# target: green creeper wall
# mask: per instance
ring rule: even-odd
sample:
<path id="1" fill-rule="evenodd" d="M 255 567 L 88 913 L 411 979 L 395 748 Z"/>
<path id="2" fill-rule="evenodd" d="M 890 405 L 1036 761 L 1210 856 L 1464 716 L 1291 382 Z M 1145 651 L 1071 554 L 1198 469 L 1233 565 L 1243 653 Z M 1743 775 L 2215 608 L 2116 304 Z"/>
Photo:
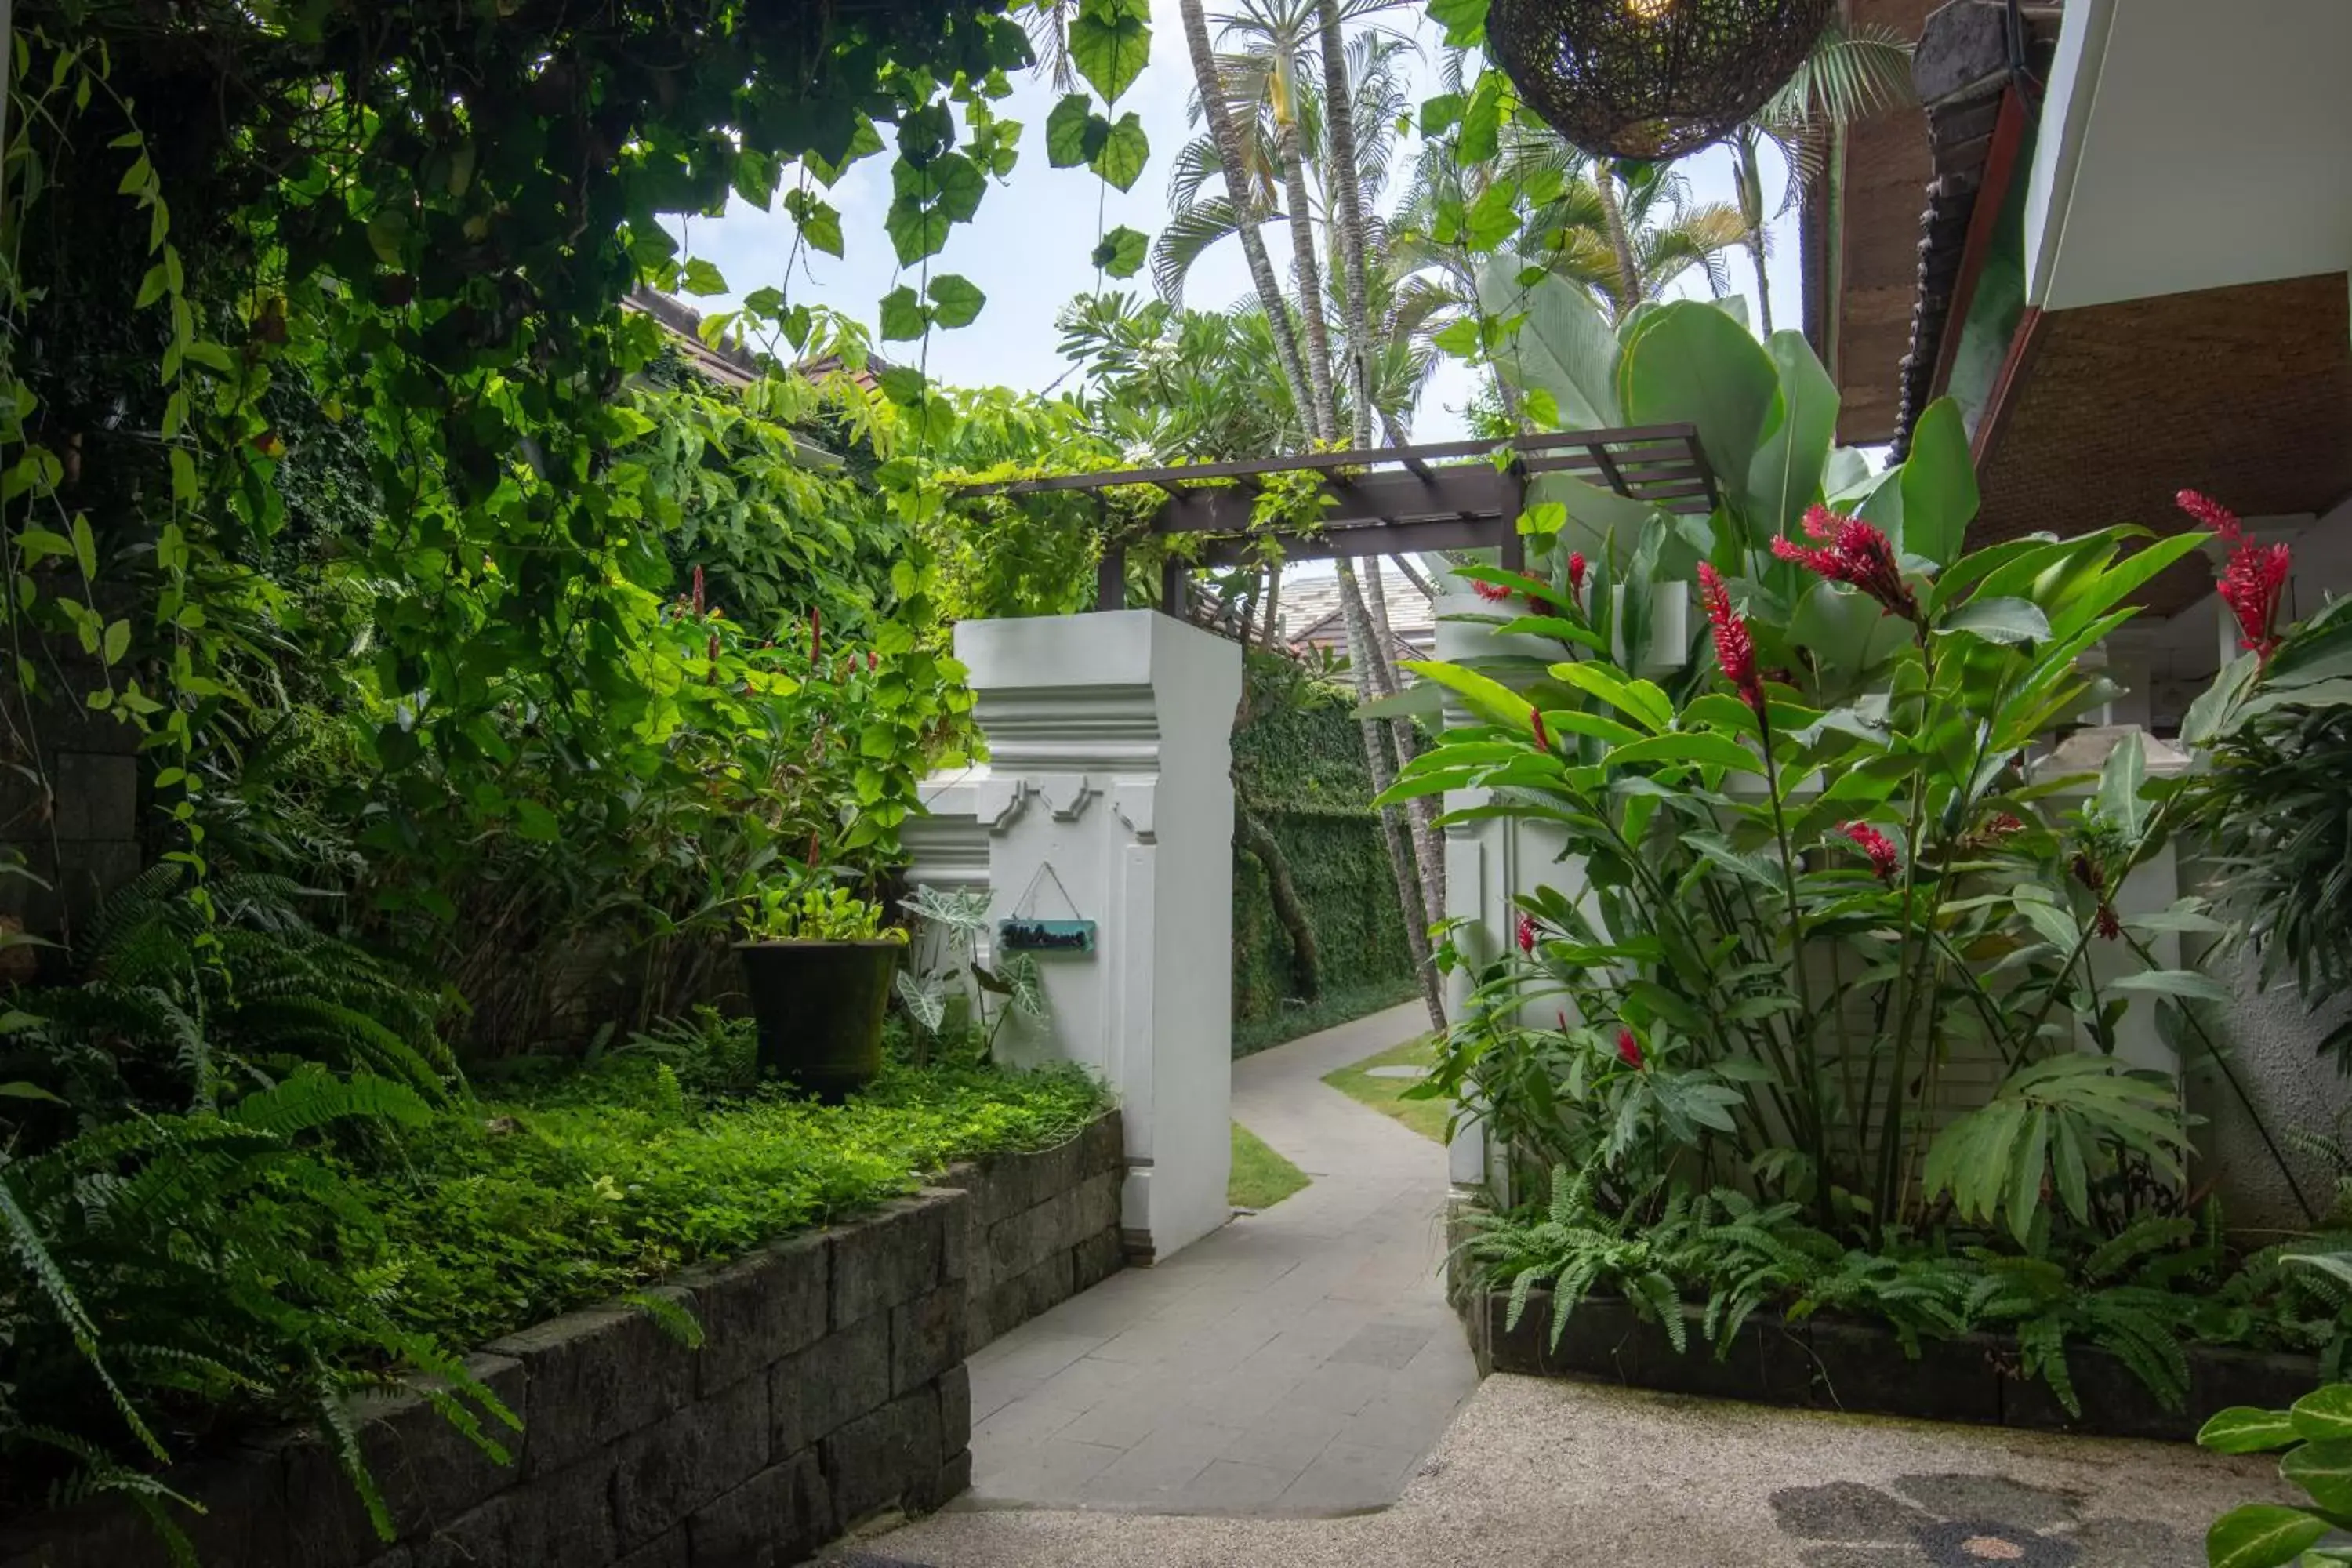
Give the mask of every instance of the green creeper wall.
<path id="1" fill-rule="evenodd" d="M 1253 716 L 1233 735 L 1238 803 L 1257 816 L 1279 846 L 1320 942 L 1325 993 L 1411 984 L 1412 974 L 1391 872 L 1371 798 L 1359 728 L 1346 695 L 1304 680 L 1251 670 Z M 1265 872 L 1255 858 L 1235 848 L 1233 1017 L 1236 1026 L 1276 1017 L 1299 995 L 1290 941 L 1275 913 Z"/>

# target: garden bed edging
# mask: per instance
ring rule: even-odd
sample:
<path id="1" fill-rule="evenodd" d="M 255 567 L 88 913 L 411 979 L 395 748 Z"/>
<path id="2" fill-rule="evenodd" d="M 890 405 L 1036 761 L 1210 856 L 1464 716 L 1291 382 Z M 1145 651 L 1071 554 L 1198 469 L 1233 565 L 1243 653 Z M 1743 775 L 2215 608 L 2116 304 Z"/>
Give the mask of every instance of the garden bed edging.
<path id="1" fill-rule="evenodd" d="M 512 1462 L 494 1463 L 418 1394 L 363 1396 L 348 1407 L 399 1538 L 382 1542 L 326 1442 L 308 1427 L 260 1433 L 224 1455 L 176 1468 L 164 1479 L 207 1511 L 173 1511 L 208 1568 L 786 1568 L 877 1513 L 932 1510 L 970 1485 L 968 1352 L 1119 1267 L 1118 1194 L 1125 1170 L 1120 1113 L 1111 1110 L 1059 1148 L 957 1164 L 926 1189 L 835 1227 L 784 1238 L 729 1262 L 690 1267 L 650 1291 L 691 1312 L 702 1327 L 702 1346 L 689 1350 L 643 1310 L 613 1302 L 565 1314 L 483 1345 L 468 1366 L 525 1424 L 521 1434 L 494 1428 Z M 121 1497 L 0 1526 L 0 1568 L 143 1568 L 170 1561 L 160 1537 Z"/>
<path id="2" fill-rule="evenodd" d="M 2112 1436 L 2189 1442 L 2208 1417 L 2233 1405 L 2284 1409 L 2323 1382 L 2315 1358 L 2198 1345 L 2183 1346 L 2190 1374 L 2185 1407 L 2168 1411 L 2115 1354 L 2087 1343 L 2069 1343 L 2065 1359 L 2084 1415 L 2072 1416 L 2043 1381 L 2025 1378 L 2015 1339 L 1990 1334 L 1921 1340 L 1919 1358 L 1909 1358 L 1893 1330 L 1870 1321 L 1818 1318 L 1791 1323 L 1777 1314 L 1756 1312 L 1722 1355 L 1701 1333 L 1699 1309 L 1685 1307 L 1689 1351 L 1676 1352 L 1663 1325 L 1641 1316 L 1621 1297 L 1588 1297 L 1572 1312 L 1555 1348 L 1549 1342 L 1552 1292 L 1534 1290 L 1516 1328 L 1507 1327 L 1508 1292 L 1475 1288 L 1462 1300 L 1479 1372 L 1612 1382 L 1658 1391 L 1778 1405 Z"/>

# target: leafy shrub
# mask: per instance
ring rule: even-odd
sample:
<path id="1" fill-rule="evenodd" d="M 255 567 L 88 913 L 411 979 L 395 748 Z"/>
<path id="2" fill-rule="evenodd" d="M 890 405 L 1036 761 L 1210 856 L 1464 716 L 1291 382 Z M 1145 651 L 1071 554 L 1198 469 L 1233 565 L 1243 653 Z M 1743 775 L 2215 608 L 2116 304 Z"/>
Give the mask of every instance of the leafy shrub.
<path id="1" fill-rule="evenodd" d="M 961 1064 L 888 1068 L 869 1089 L 836 1107 L 770 1092 L 736 1100 L 689 1092 L 692 1049 L 646 1047 L 612 1052 L 584 1070 L 509 1099 L 447 1112 L 408 1144 L 403 1162 L 353 1173 L 368 1205 L 383 1216 L 384 1240 L 373 1261 L 393 1281 L 391 1310 L 409 1328 L 467 1343 L 659 1278 L 689 1262 L 735 1254 L 778 1235 L 827 1222 L 910 1189 L 949 1163 L 997 1150 L 1045 1147 L 1071 1137 L 1106 1104 L 1099 1085 L 1076 1069 L 1015 1075 Z"/>
<path id="2" fill-rule="evenodd" d="M 2206 1539 L 2210 1568 L 2315 1568 L 2352 1563 L 2352 1550 L 2344 1545 L 2346 1518 L 2352 1517 L 2352 1385 L 2330 1384 L 2304 1397 L 2286 1412 L 2236 1406 L 2216 1414 L 2198 1434 L 2199 1444 L 2223 1453 L 2248 1454 L 2284 1450 L 2279 1475 L 2310 1498 L 2307 1505 L 2249 1504 L 2231 1510 L 2212 1525 Z"/>

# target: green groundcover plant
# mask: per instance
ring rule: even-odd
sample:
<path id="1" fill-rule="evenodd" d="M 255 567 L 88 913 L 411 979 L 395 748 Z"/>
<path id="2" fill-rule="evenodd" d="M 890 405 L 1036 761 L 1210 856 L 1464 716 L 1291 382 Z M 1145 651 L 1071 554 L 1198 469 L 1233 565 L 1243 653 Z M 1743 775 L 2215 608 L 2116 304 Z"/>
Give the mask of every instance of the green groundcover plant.
<path id="1" fill-rule="evenodd" d="M 2051 776 L 2039 750 L 2111 691 L 2084 658 L 2133 616 L 2136 593 L 2206 537 L 2117 526 L 2066 540 L 2039 534 L 1962 552 L 1977 490 L 1957 409 L 1930 407 L 1907 462 L 1877 474 L 1829 447 L 1837 399 L 1812 352 L 1792 332 L 1760 344 L 1725 312 L 1694 302 L 1643 313 L 1603 340 L 1615 414 L 1633 425 L 1693 424 L 1721 498 L 1709 517 L 1674 517 L 1569 478 L 1542 476 L 1524 520 L 1541 564 L 1528 574 L 1471 566 L 1501 634 L 1553 643 L 1557 655 L 1417 666 L 1466 716 L 1402 773 L 1390 798 L 1446 793 L 1456 822 L 1506 816 L 1552 846 L 1571 874 L 1524 895 L 1509 951 L 1447 945 L 1474 988 L 1423 1093 L 1454 1096 L 1528 1164 L 1556 1173 L 1554 1209 L 1488 1231 L 1478 1250 L 1521 1289 L 1554 1266 L 1567 1311 L 1593 1268 L 1658 1306 L 1694 1290 L 1721 1317 L 1764 1300 L 1805 1307 L 1817 1275 L 1911 1334 L 2008 1322 L 2069 1401 L 2059 1342 L 2079 1332 L 2119 1350 L 2160 1394 L 2179 1396 L 2179 1337 L 2240 1338 L 2249 1326 L 2201 1320 L 2189 1280 L 2219 1287 L 2218 1259 L 2192 1255 L 2179 1194 L 2190 1135 L 2177 1075 L 2139 1065 L 2121 1048 L 2136 1030 L 2231 1073 L 2201 1011 L 2228 994 L 2213 979 L 2159 959 L 2162 939 L 2222 931 L 2200 898 L 2140 914 L 2117 909 L 2116 891 L 2179 826 L 2181 784 L 2152 776 L 2137 733 L 2125 734 L 2096 775 Z M 2192 739 L 2275 650 L 2278 567 L 2209 501 L 2183 502 L 2240 552 L 2231 599 L 2250 649 L 2189 720 Z M 1675 592 L 1696 598 L 1687 642 L 1671 637 Z M 1990 1091 L 1948 1089 L 1985 1073 Z"/>

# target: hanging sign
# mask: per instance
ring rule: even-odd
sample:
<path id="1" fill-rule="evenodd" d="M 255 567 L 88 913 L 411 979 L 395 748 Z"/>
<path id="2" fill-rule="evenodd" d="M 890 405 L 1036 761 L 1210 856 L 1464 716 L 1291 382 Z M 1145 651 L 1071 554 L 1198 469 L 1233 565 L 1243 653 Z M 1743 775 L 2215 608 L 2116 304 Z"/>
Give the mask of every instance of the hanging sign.
<path id="1" fill-rule="evenodd" d="M 1085 920 L 1050 920 L 1013 917 L 1001 921 L 998 932 L 998 948 L 1006 951 L 1048 952 L 1091 953 L 1095 951 L 1096 921 Z"/>
<path id="2" fill-rule="evenodd" d="M 1049 862 L 1042 862 L 1020 897 L 1014 901 L 1013 913 L 999 922 L 997 945 L 1000 951 L 1091 954 L 1095 952 L 1097 921 L 1077 917 L 1076 906 Z M 1042 884 L 1049 882 L 1072 918 L 1049 920 L 1024 911 L 1032 908 Z"/>

